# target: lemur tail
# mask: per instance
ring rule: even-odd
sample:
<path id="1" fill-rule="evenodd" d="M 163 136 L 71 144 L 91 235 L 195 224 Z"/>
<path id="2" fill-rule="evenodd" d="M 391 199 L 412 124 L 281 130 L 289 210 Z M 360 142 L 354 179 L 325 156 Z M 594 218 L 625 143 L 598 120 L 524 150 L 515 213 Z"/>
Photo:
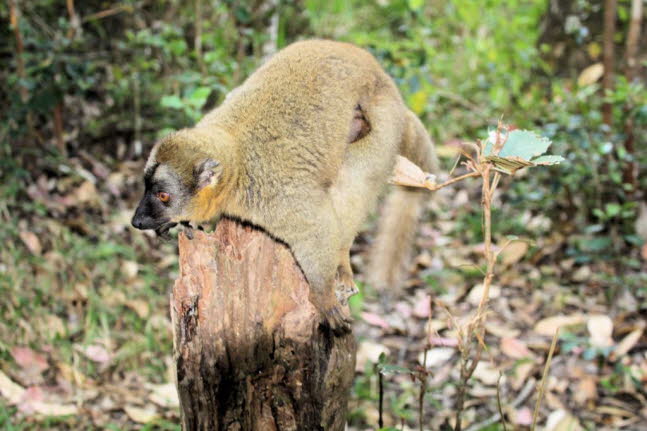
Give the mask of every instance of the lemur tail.
<path id="1" fill-rule="evenodd" d="M 385 200 L 382 211 L 377 234 L 370 252 L 368 278 L 369 283 L 378 290 L 401 287 L 411 261 L 411 253 L 419 217 L 425 200 L 430 198 L 430 194 L 424 190 L 395 186 Z M 400 154 L 415 163 L 426 172 L 437 173 L 439 169 L 434 146 L 425 128 L 417 116 L 409 110 L 406 130 L 400 148 Z"/>

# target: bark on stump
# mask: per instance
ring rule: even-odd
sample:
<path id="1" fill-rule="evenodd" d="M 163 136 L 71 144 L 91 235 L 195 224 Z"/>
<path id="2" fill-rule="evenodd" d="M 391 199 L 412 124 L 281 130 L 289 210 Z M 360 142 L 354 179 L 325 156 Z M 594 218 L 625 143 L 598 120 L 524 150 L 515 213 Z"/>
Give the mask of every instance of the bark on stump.
<path id="1" fill-rule="evenodd" d="M 308 299 L 309 286 L 288 248 L 261 231 L 230 220 L 222 220 L 213 234 L 194 231 L 194 239 L 190 240 L 182 233 L 179 238 L 180 276 L 176 281 L 171 298 L 171 312 L 174 334 L 174 354 L 183 430 L 344 430 L 348 399 L 354 372 L 356 344 L 352 334 L 336 338 L 328 329 L 319 326 L 320 316 Z"/>

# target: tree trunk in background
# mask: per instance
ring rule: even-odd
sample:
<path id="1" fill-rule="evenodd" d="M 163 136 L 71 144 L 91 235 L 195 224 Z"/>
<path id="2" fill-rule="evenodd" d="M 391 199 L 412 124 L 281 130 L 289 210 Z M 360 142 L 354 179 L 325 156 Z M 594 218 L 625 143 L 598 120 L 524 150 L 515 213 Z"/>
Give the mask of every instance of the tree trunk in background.
<path id="1" fill-rule="evenodd" d="M 605 94 L 613 90 L 614 71 L 615 67 L 615 48 L 614 38 L 616 23 L 617 0 L 605 0 L 604 5 L 603 36 L 603 62 L 604 66 L 603 87 Z M 611 128 L 613 125 L 613 117 L 612 106 L 610 102 L 605 102 L 602 106 L 603 122 Z"/>
<path id="2" fill-rule="evenodd" d="M 631 83 L 636 78 L 639 64 L 637 59 L 638 49 L 638 42 L 640 37 L 643 14 L 642 0 L 632 0 L 629 28 L 627 33 L 626 44 L 626 58 L 625 75 L 628 82 Z M 625 149 L 630 156 L 635 157 L 635 142 L 633 116 L 631 115 L 632 105 L 629 102 L 625 107 L 626 120 L 625 121 Z M 638 165 L 635 160 L 630 160 L 625 165 L 623 171 L 623 182 L 633 185 L 628 194 L 632 195 L 636 191 L 637 185 L 638 169 Z"/>
<path id="3" fill-rule="evenodd" d="M 545 61 L 549 64 L 554 75 L 576 77 L 580 71 L 594 62 L 599 61 L 599 57 L 592 55 L 585 48 L 585 44 L 593 42 L 602 34 L 602 12 L 591 13 L 587 11 L 581 10 L 579 3 L 575 0 L 550 0 L 541 22 L 540 33 L 538 43 L 547 45 L 551 48 L 542 54 Z M 578 38 L 571 27 L 567 26 L 567 21 L 570 17 L 572 23 L 577 23 L 587 29 L 588 35 L 584 40 Z M 598 3 L 601 7 L 601 0 L 590 3 Z"/>
<path id="4" fill-rule="evenodd" d="M 541 20 L 540 34 L 538 44 L 548 46 L 548 50 L 540 52 L 543 58 L 550 66 L 552 76 L 558 76 L 576 78 L 583 69 L 597 62 L 602 62 L 603 40 L 604 0 L 592 0 L 585 2 L 574 0 L 549 0 L 546 10 Z M 638 38 L 636 55 L 638 65 L 647 56 L 647 33 L 643 32 Z M 616 39 L 616 53 L 615 58 L 619 60 L 623 58 L 625 46 Z M 628 31 L 626 27 L 628 23 L 617 20 L 618 31 L 624 33 Z"/>
<path id="5" fill-rule="evenodd" d="M 194 239 L 190 240 L 183 234 L 179 237 L 180 277 L 176 280 L 171 299 L 171 314 L 174 332 L 174 350 L 183 430 L 344 430 L 348 399 L 354 373 L 356 344 L 352 334 L 337 338 L 329 331 L 319 326 L 320 316 L 308 299 L 309 287 L 289 249 L 258 230 L 224 218 L 211 235 L 196 231 Z"/>

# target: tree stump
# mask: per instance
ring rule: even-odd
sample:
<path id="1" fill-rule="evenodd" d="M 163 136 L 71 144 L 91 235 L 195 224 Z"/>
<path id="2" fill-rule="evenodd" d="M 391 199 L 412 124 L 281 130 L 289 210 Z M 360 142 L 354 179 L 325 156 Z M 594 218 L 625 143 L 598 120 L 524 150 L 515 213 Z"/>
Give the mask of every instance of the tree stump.
<path id="1" fill-rule="evenodd" d="M 261 231 L 232 220 L 223 219 L 212 234 L 196 231 L 192 240 L 181 234 L 179 238 L 180 276 L 175 282 L 170 305 L 173 324 L 174 354 L 183 430 L 344 430 L 348 399 L 354 372 L 356 344 L 352 333 L 338 338 L 320 324 L 321 318 L 308 299 L 309 286 L 288 248 Z"/>

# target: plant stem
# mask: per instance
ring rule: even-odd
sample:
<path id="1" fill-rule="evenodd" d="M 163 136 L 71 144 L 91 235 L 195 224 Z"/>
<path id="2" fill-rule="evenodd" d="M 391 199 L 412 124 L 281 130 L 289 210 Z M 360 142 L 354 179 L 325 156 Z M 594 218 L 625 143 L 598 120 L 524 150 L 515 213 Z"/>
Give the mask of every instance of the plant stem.
<path id="1" fill-rule="evenodd" d="M 482 321 L 489 298 L 489 291 L 492 279 L 494 274 L 495 256 L 492 250 L 491 227 L 491 202 L 492 194 L 495 189 L 491 187 L 490 180 L 490 173 L 491 165 L 487 164 L 482 168 L 482 198 L 483 220 L 484 242 L 484 253 L 487 263 L 485 276 L 483 282 L 483 293 L 477 309 L 477 318 L 480 323 Z"/>
<path id="2" fill-rule="evenodd" d="M 428 189 L 432 191 L 435 191 L 465 179 L 475 177 L 481 176 L 482 175 L 478 172 L 472 172 L 453 178 L 442 183 L 437 185 L 433 185 L 427 186 L 427 190 Z"/>
<path id="3" fill-rule="evenodd" d="M 538 418 L 539 412 L 545 389 L 548 373 L 551 363 L 553 354 L 555 350 L 560 328 L 558 328 L 555 333 L 550 347 L 545 367 L 544 368 L 541 383 L 540 381 L 539 391 L 533 414 L 533 419 L 531 427 L 531 431 L 535 430 Z"/>
<path id="4" fill-rule="evenodd" d="M 383 428 L 384 424 L 383 423 L 383 398 L 384 394 L 383 381 L 383 376 L 381 370 L 378 370 L 378 375 L 379 395 L 379 399 L 378 424 L 379 428 Z"/>
<path id="5" fill-rule="evenodd" d="M 420 383 L 420 390 L 418 402 L 419 418 L 419 431 L 423 431 L 424 407 L 424 396 L 426 391 L 427 379 L 427 371 L 426 366 L 428 349 L 425 347 L 423 359 L 423 370 L 419 373 Z"/>

